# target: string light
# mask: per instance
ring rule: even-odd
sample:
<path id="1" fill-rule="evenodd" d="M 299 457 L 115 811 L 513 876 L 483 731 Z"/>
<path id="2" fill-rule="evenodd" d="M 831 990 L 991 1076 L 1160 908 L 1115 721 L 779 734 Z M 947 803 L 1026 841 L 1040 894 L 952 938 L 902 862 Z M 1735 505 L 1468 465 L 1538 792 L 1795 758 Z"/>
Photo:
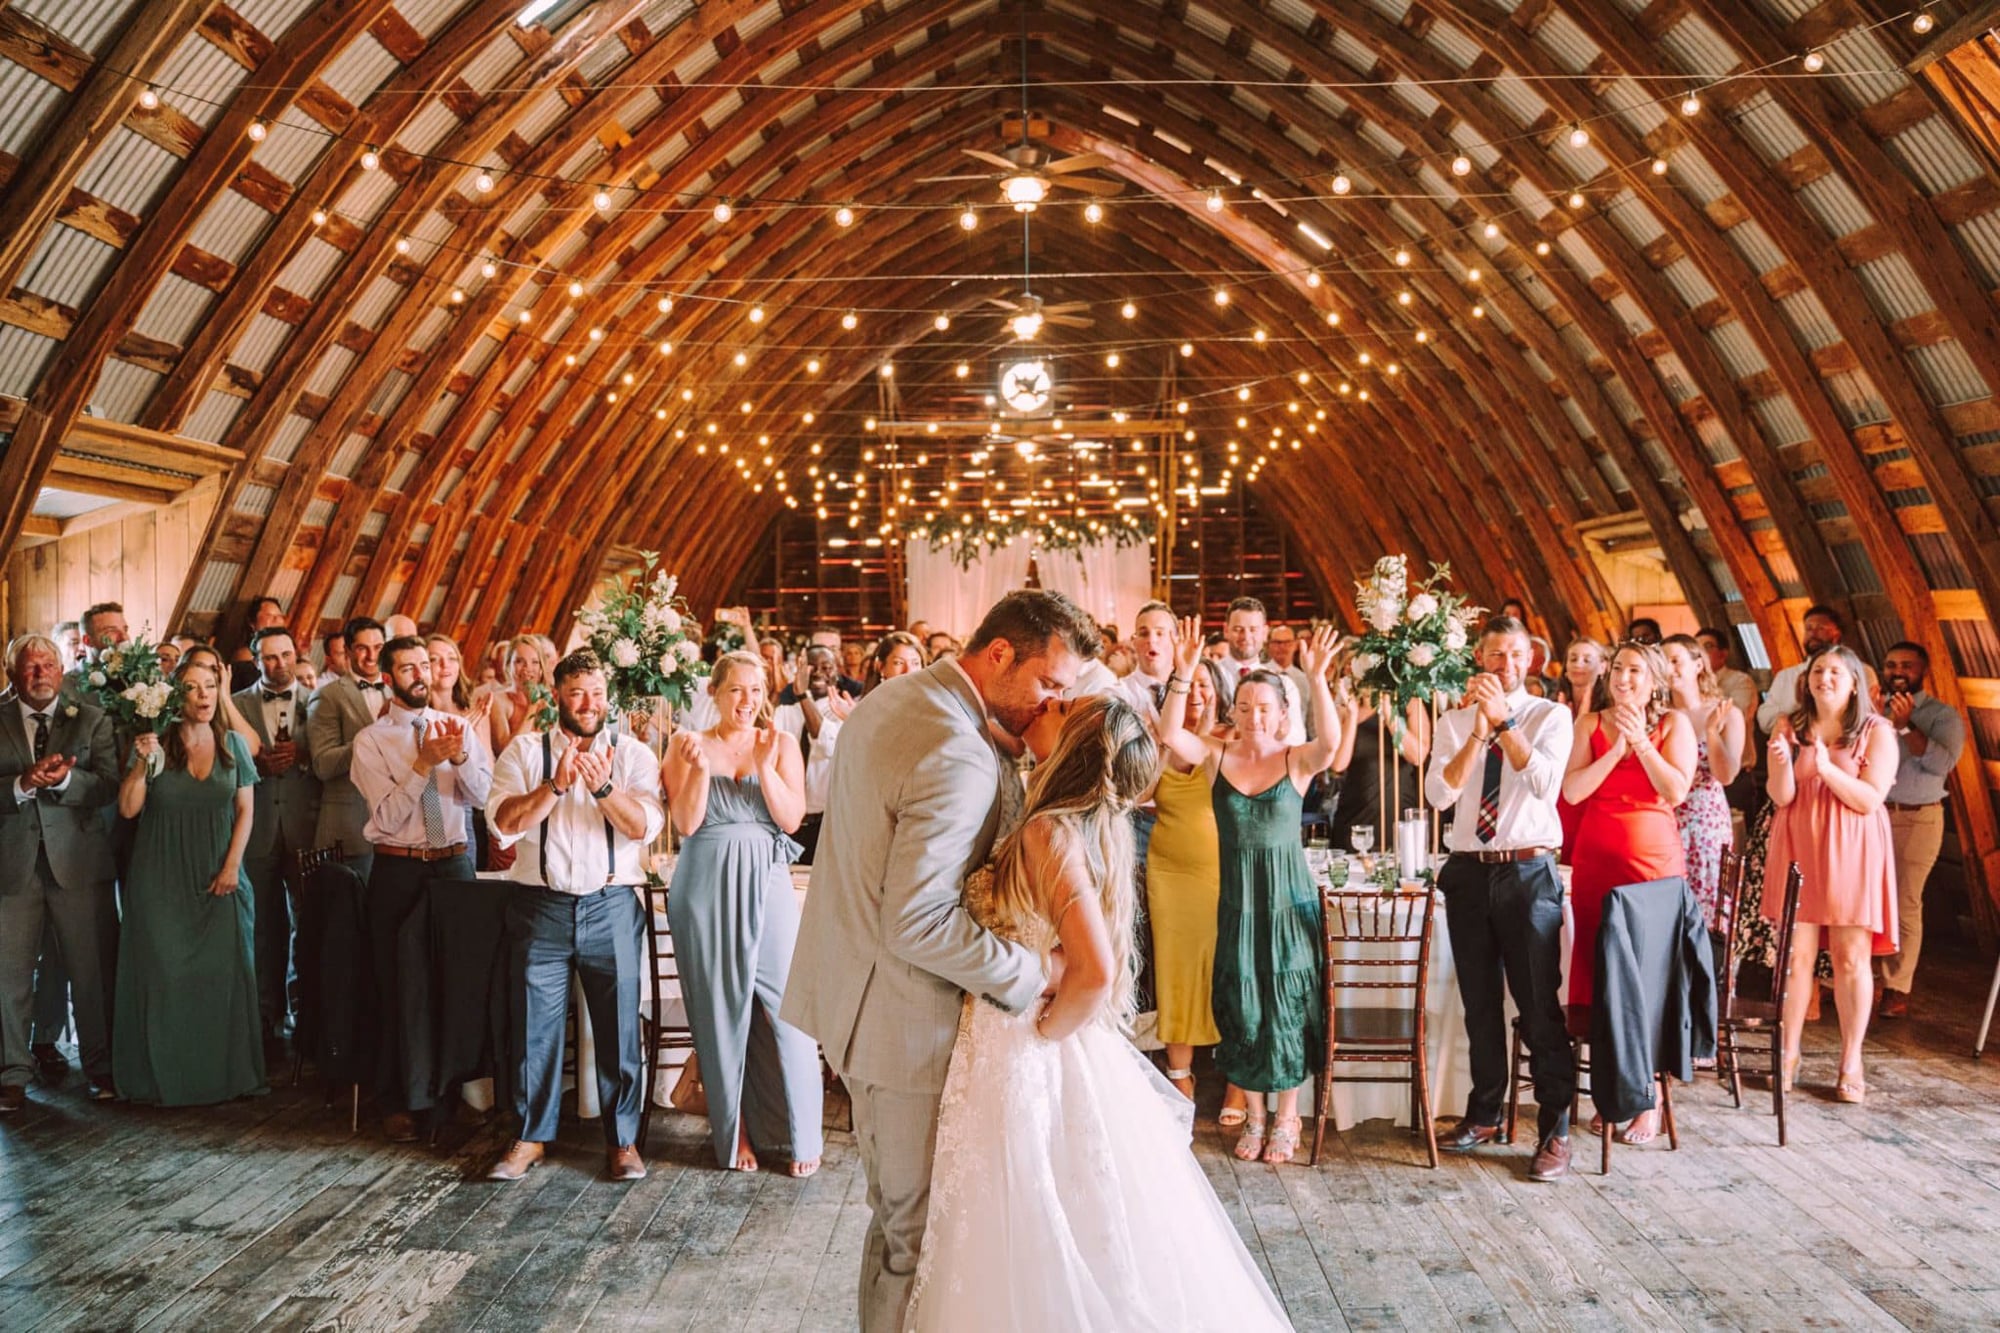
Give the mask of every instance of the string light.
<path id="1" fill-rule="evenodd" d="M 1349 177 L 1343 173 L 1336 173 L 1331 179 L 1331 187 L 1334 194 L 1340 196 L 1345 196 L 1351 191 L 1352 183 Z"/>
<path id="2" fill-rule="evenodd" d="M 1472 162 L 1467 156 L 1459 155 L 1452 160 L 1451 169 L 1453 175 L 1461 177 L 1469 175 L 1472 169 Z"/>
<path id="3" fill-rule="evenodd" d="M 735 213 L 731 200 L 723 199 L 716 202 L 712 210 L 712 216 L 717 223 L 726 223 L 730 221 Z"/>
<path id="4" fill-rule="evenodd" d="M 840 322 L 843 330 L 852 331 L 858 326 L 858 316 L 851 310 L 843 314 Z"/>
<path id="5" fill-rule="evenodd" d="M 662 314 L 669 313 L 674 309 L 674 302 L 670 296 L 661 296 L 656 303 L 657 310 Z"/>
<path id="6" fill-rule="evenodd" d="M 375 171 L 380 165 L 381 160 L 377 149 L 371 145 L 363 151 L 358 163 L 363 171 Z"/>
<path id="7" fill-rule="evenodd" d="M 1540 241 L 1534 247 L 1535 253 L 1539 256 L 1546 257 L 1550 252 L 1551 247 L 1547 241 Z"/>
<path id="8" fill-rule="evenodd" d="M 1105 215 L 1105 211 L 1102 205 L 1093 201 L 1086 205 L 1083 211 L 1084 220 L 1091 225 L 1096 225 L 1102 222 Z"/>
<path id="9" fill-rule="evenodd" d="M 608 212 L 612 205 L 612 198 L 608 191 L 600 190 L 593 195 L 593 206 L 600 212 Z"/>
<path id="10" fill-rule="evenodd" d="M 962 379 L 969 377 L 971 370 L 969 363 L 961 361 L 955 368 L 956 377 Z"/>
<path id="11" fill-rule="evenodd" d="M 489 193 L 494 189 L 495 183 L 493 177 L 486 172 L 482 171 L 476 175 L 474 182 L 475 190 L 479 193 Z"/>
<path id="12" fill-rule="evenodd" d="M 1121 359 L 1120 354 L 1116 352 L 1111 352 L 1106 355 L 1105 360 L 1105 365 L 1109 368 L 1115 369 L 1120 365 Z"/>
<path id="13" fill-rule="evenodd" d="M 939 313 L 933 320 L 933 327 L 940 332 L 947 331 L 951 325 L 951 320 L 948 314 Z"/>
<path id="14" fill-rule="evenodd" d="M 1216 288 L 1213 294 L 1213 301 L 1218 306 L 1227 306 L 1231 299 L 1229 291 L 1225 288 Z"/>
<path id="15" fill-rule="evenodd" d="M 1127 320 L 1135 319 L 1138 312 L 1135 304 L 1128 300 L 1121 306 L 1120 311 L 1121 317 Z"/>
<path id="16" fill-rule="evenodd" d="M 585 294 L 585 290 L 580 281 L 572 281 L 568 286 L 568 295 L 573 299 L 580 299 Z"/>
<path id="17" fill-rule="evenodd" d="M 1477 283 L 1481 281 L 1483 274 L 1481 268 L 1474 267 L 1467 270 L 1466 277 L 1467 281 L 1471 283 Z"/>
<path id="18" fill-rule="evenodd" d="M 806 363 L 806 370 L 808 374 L 813 375 L 819 374 L 821 370 L 821 362 L 816 358 L 811 358 Z"/>
<path id="19" fill-rule="evenodd" d="M 1571 147 L 1579 149 L 1589 146 L 1590 138 L 1588 131 L 1580 124 L 1573 127 L 1568 137 L 1568 141 Z"/>
<path id="20" fill-rule="evenodd" d="M 1698 115 L 1702 108 L 1702 104 L 1698 95 L 1693 91 L 1689 91 L 1681 104 L 1681 110 L 1684 115 L 1690 117 Z"/>
<path id="21" fill-rule="evenodd" d="M 157 110 L 160 105 L 160 98 L 156 90 L 150 86 L 142 90 L 137 99 L 139 107 L 148 111 Z"/>
<path id="22" fill-rule="evenodd" d="M 1488 239 L 1494 239 L 1498 238 L 1500 234 L 1500 230 L 1497 224 L 1489 222 L 1483 229 L 1484 236 Z"/>
<path id="23" fill-rule="evenodd" d="M 268 126 L 264 120 L 259 118 L 252 120 L 246 131 L 247 136 L 251 141 L 260 143 L 264 141 L 268 134 Z"/>
<path id="24" fill-rule="evenodd" d="M 328 215 L 324 209 L 315 208 L 310 215 L 311 221 L 313 226 L 318 227 L 324 226 L 328 220 Z"/>
<path id="25" fill-rule="evenodd" d="M 408 255 L 411 249 L 409 241 L 405 238 L 399 237 L 394 244 L 394 248 L 399 255 Z"/>
<path id="26" fill-rule="evenodd" d="M 1336 311 L 1328 311 L 1325 317 L 1325 321 L 1329 327 L 1337 327 L 1341 322 L 1341 315 Z"/>
<path id="27" fill-rule="evenodd" d="M 1665 157 L 1656 157 L 1651 164 L 1652 175 L 1661 176 L 1666 175 L 1669 169 L 1669 163 Z"/>
<path id="28" fill-rule="evenodd" d="M 1579 192 L 1572 192 L 1568 198 L 1567 203 L 1570 210 L 1575 211 L 1583 209 L 1586 203 L 1585 197 Z"/>
<path id="29" fill-rule="evenodd" d="M 845 228 L 851 226 L 855 220 L 855 213 L 851 207 L 844 205 L 836 210 L 833 216 L 836 225 Z"/>
<path id="30" fill-rule="evenodd" d="M 765 318 L 765 310 L 760 306 L 753 306 L 748 313 L 748 319 L 754 325 L 762 323 Z"/>
<path id="31" fill-rule="evenodd" d="M 1816 73 L 1822 71 L 1825 65 L 1825 56 L 1819 48 L 1811 48 L 1805 52 L 1801 58 L 1802 67 L 1808 72 Z"/>
<path id="32" fill-rule="evenodd" d="M 1212 189 L 1208 194 L 1205 205 L 1208 211 L 1212 213 L 1220 213 L 1224 207 L 1225 203 L 1224 197 L 1219 189 Z"/>
<path id="33" fill-rule="evenodd" d="M 1925 35 L 1931 32 L 1936 24 L 1933 16 L 1927 12 L 1920 12 L 1912 19 L 1912 30 L 1918 35 Z"/>
<path id="34" fill-rule="evenodd" d="M 1398 249 L 1394 255 L 1394 261 L 1397 266 L 1402 267 L 1407 267 L 1412 261 L 1412 256 L 1406 249 Z"/>
<path id="35" fill-rule="evenodd" d="M 962 204 L 958 219 L 958 224 L 963 230 L 968 231 L 974 230 L 978 224 L 978 216 L 976 210 L 969 204 Z"/>

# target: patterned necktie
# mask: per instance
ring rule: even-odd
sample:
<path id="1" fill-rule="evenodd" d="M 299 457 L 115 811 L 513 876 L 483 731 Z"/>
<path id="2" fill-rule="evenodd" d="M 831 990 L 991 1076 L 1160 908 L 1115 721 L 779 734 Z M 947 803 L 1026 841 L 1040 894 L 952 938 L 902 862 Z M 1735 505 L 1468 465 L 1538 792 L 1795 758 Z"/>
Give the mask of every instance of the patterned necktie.
<path id="1" fill-rule="evenodd" d="M 1497 834 L 1498 812 L 1503 755 L 1497 740 L 1489 743 L 1484 766 L 1480 802 L 1476 825 L 1476 837 L 1482 843 L 1490 843 Z"/>
<path id="2" fill-rule="evenodd" d="M 446 845 L 441 795 L 438 787 L 436 769 L 431 769 L 420 802 L 426 845 L 434 850 Z M 416 742 L 421 747 L 425 734 L 425 721 L 420 715 L 413 724 Z"/>
<path id="3" fill-rule="evenodd" d="M 48 716 L 43 713 L 33 713 L 34 733 L 32 740 L 32 754 L 34 762 L 39 763 L 46 757 L 48 745 Z"/>

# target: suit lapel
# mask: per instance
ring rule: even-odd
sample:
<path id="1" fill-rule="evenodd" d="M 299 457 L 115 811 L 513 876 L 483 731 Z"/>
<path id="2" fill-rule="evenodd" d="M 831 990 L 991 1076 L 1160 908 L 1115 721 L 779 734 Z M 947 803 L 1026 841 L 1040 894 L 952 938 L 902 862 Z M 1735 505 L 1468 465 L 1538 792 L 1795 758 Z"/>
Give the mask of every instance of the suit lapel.
<path id="1" fill-rule="evenodd" d="M 965 674 L 951 662 L 947 661 L 932 666 L 929 671 L 934 680 L 940 684 L 959 706 L 973 726 L 982 736 L 986 735 L 986 711 L 983 701 L 974 690 Z"/>
<path id="2" fill-rule="evenodd" d="M 273 743 L 267 729 L 261 687 L 239 693 L 233 697 L 239 710 L 258 735 L 261 745 L 268 747 Z M 297 707 L 296 701 L 293 706 L 296 713 Z"/>

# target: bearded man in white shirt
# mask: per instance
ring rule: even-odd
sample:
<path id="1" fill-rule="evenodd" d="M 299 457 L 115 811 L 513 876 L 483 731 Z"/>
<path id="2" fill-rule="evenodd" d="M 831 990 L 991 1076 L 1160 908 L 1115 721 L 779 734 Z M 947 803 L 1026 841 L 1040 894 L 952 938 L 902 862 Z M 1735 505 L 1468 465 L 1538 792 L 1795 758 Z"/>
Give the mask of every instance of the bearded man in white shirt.
<path id="1" fill-rule="evenodd" d="M 1439 877 L 1466 1020 L 1472 1078 L 1465 1114 L 1456 1132 L 1439 1146 L 1462 1153 L 1497 1140 L 1508 1077 L 1508 1047 L 1502 983 L 1513 993 L 1530 1058 L 1539 1118 L 1537 1147 L 1529 1178 L 1549 1182 L 1568 1173 L 1569 1113 L 1575 1090 L 1574 1068 L 1561 998 L 1563 891 L 1555 860 L 1563 835 L 1555 806 L 1574 736 L 1570 717 L 1563 705 L 1528 695 L 1524 686 L 1532 652 L 1528 630 L 1517 620 L 1502 616 L 1486 623 L 1477 649 L 1480 672 L 1468 683 L 1465 705 L 1440 718 L 1425 791 L 1433 807 L 1455 811 L 1446 845 L 1451 853 Z"/>
<path id="2" fill-rule="evenodd" d="M 501 847 L 517 849 L 508 877 L 515 882 L 507 912 L 509 983 L 515 996 L 517 1069 L 513 1098 L 520 1136 L 487 1174 L 492 1180 L 515 1181 L 542 1160 L 557 1131 L 569 978 L 574 967 L 596 1037 L 597 1076 L 610 1179 L 631 1182 L 647 1174 L 636 1140 L 646 1097 L 638 999 L 645 954 L 642 894 L 648 847 L 666 825 L 658 767 L 648 747 L 630 735 L 603 735 L 608 707 L 606 672 L 596 655 L 585 649 L 563 658 L 553 670 L 559 725 L 552 733 L 525 733 L 513 739 L 497 762 L 487 807 L 489 826 Z"/>

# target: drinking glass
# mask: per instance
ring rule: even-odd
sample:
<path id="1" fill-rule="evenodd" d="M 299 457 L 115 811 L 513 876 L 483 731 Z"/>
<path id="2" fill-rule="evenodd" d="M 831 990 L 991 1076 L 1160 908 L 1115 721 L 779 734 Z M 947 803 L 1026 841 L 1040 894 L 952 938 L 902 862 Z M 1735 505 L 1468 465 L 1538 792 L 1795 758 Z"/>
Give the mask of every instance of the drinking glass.
<path id="1" fill-rule="evenodd" d="M 1330 857 L 1329 842 L 1323 838 L 1310 838 L 1305 843 L 1305 855 L 1309 870 L 1316 881 L 1324 880 L 1327 874 Z"/>
<path id="2" fill-rule="evenodd" d="M 1350 827 L 1350 839 L 1352 847 L 1357 853 L 1365 855 L 1373 849 L 1376 831 L 1373 825 L 1357 824 Z"/>

